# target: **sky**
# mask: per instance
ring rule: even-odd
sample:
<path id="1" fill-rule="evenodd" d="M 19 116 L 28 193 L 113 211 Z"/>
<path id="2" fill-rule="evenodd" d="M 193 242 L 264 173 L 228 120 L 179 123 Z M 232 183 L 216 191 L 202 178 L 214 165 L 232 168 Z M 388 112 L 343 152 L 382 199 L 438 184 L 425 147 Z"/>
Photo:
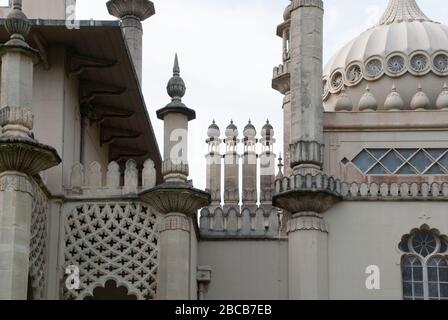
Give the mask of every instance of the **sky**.
<path id="1" fill-rule="evenodd" d="M 260 134 L 261 128 L 268 118 L 274 127 L 277 141 L 275 149 L 277 153 L 282 151 L 282 95 L 271 88 L 273 67 L 282 63 L 282 39 L 276 36 L 276 26 L 283 22 L 284 8 L 289 4 L 289 0 L 153 0 L 157 13 L 144 22 L 143 57 L 143 93 L 161 151 L 163 153 L 163 122 L 156 118 L 155 112 L 171 101 L 166 92 L 166 83 L 172 75 L 174 53 L 178 52 L 182 78 L 186 81 L 187 91 L 183 101 L 187 106 L 196 110 L 197 119 L 190 122 L 189 143 L 189 153 L 190 175 L 196 187 L 205 188 L 205 155 L 208 149 L 205 142 L 208 125 L 215 119 L 223 134 L 232 118 L 238 127 L 241 139 L 243 129 L 250 118 Z M 324 62 L 328 61 L 334 53 L 352 39 L 376 23 L 386 8 L 388 0 L 324 0 L 325 5 L 324 28 Z M 77 0 L 77 19 L 111 20 L 116 19 L 109 15 L 105 6 L 106 0 Z M 433 20 L 448 24 L 448 1 L 434 0 L 418 0 L 421 9 Z"/>

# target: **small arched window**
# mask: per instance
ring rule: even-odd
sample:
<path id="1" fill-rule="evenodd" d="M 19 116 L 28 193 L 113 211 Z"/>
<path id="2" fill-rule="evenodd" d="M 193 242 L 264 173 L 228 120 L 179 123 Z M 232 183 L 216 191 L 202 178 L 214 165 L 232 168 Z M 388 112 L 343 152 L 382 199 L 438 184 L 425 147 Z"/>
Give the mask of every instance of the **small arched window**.
<path id="1" fill-rule="evenodd" d="M 448 300 L 448 245 L 447 238 L 442 236 L 435 230 L 431 230 L 425 225 L 418 229 L 403 237 L 399 247 L 404 254 L 401 261 L 401 267 L 403 286 L 403 298 L 406 300 Z"/>

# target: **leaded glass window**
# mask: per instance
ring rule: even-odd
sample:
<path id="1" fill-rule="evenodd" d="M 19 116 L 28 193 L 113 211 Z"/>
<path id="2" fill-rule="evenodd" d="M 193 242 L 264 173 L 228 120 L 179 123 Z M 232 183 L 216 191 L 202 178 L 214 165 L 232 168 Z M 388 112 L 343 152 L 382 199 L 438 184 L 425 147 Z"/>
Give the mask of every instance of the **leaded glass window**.
<path id="1" fill-rule="evenodd" d="M 438 148 L 423 148 L 419 149 L 415 148 L 367 148 L 362 150 L 359 154 L 350 161 L 354 165 L 363 173 L 369 175 L 443 175 L 448 174 L 448 149 Z"/>
<path id="2" fill-rule="evenodd" d="M 404 253 L 401 263 L 401 267 L 403 286 L 403 298 L 406 300 L 448 300 L 448 256 L 446 255 L 448 250 L 448 244 L 446 239 L 437 235 L 436 233 L 425 229 L 421 229 L 403 237 L 403 238 L 398 248 Z"/>

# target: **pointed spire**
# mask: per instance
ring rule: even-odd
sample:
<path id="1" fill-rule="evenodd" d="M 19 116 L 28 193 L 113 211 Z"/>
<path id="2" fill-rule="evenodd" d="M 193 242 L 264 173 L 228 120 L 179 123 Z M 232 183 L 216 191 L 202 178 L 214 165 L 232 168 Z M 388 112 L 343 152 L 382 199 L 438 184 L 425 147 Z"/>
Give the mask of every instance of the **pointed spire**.
<path id="1" fill-rule="evenodd" d="M 422 21 L 431 21 L 423 12 L 420 8 L 415 0 L 390 0 L 387 8 L 385 12 L 377 25 L 384 25 L 398 22 L 409 21 L 415 21 L 413 20 Z"/>
<path id="2" fill-rule="evenodd" d="M 184 96 L 186 91 L 186 87 L 184 82 L 182 78 L 180 76 L 180 70 L 178 56 L 176 52 L 175 56 L 173 70 L 173 76 L 169 81 L 167 87 L 167 91 L 169 95 L 173 100 L 174 101 L 181 101 L 182 97 Z"/>
<path id="3" fill-rule="evenodd" d="M 276 177 L 278 179 L 280 179 L 284 177 L 283 172 L 282 170 L 284 166 L 282 161 L 283 161 L 282 155 L 280 152 L 278 160 L 278 173 Z"/>
<path id="4" fill-rule="evenodd" d="M 176 52 L 175 57 L 173 71 L 173 76 L 180 76 L 180 70 L 178 58 L 178 54 Z"/>

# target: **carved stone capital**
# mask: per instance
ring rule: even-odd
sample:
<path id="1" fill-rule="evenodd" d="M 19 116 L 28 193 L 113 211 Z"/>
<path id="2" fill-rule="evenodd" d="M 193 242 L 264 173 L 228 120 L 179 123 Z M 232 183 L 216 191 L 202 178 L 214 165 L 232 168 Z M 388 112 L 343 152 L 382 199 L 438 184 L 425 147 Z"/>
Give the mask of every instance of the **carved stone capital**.
<path id="1" fill-rule="evenodd" d="M 287 223 L 287 230 L 286 230 L 288 234 L 293 232 L 300 231 L 320 231 L 328 234 L 328 227 L 326 223 L 323 218 L 323 216 L 317 213 L 311 212 L 305 212 L 300 214 L 292 216 Z"/>
<path id="2" fill-rule="evenodd" d="M 31 133 L 33 126 L 33 115 L 31 109 L 27 108 L 19 107 L 3 107 L 0 111 L 0 127 L 2 127 L 2 132 L 7 135 L 14 136 L 29 137 Z"/>
<path id="3" fill-rule="evenodd" d="M 342 199 L 341 190 L 341 181 L 325 175 L 319 174 L 314 176 L 309 174 L 305 175 L 299 174 L 290 177 L 286 177 L 276 180 L 274 185 L 273 206 L 284 209 L 289 212 L 296 213 L 307 212 L 324 213 L 335 204 Z"/>
<path id="4" fill-rule="evenodd" d="M 324 5 L 322 0 L 292 0 L 292 4 L 291 11 L 295 10 L 301 7 L 315 7 L 319 8 L 323 10 L 324 9 Z"/>
<path id="5" fill-rule="evenodd" d="M 0 139 L 0 172 L 11 171 L 17 171 L 32 176 L 40 172 L 58 165 L 62 161 L 54 148 L 44 145 L 32 140 L 15 137 L 2 136 Z"/>
<path id="6" fill-rule="evenodd" d="M 157 209 L 160 212 L 164 214 L 177 213 L 182 213 L 187 215 L 194 216 L 199 209 L 206 207 L 211 204 L 211 196 L 209 193 L 196 189 L 185 183 L 166 182 L 154 188 L 144 191 L 140 194 L 140 198 L 145 202 Z"/>
<path id="7" fill-rule="evenodd" d="M 298 142 L 291 144 L 289 148 L 290 156 L 291 168 L 305 164 L 310 164 L 322 167 L 324 160 L 324 145 L 315 141 L 298 141 Z"/>
<path id="8" fill-rule="evenodd" d="M 163 233 L 162 232 L 170 230 L 180 230 L 188 232 L 190 232 L 190 221 L 188 217 L 182 214 L 170 214 L 164 217 L 163 217 L 162 221 L 159 226 L 159 232 Z"/>
<path id="9" fill-rule="evenodd" d="M 28 193 L 33 196 L 33 187 L 28 177 L 25 175 L 18 172 L 13 172 L 5 172 L 0 175 L 0 191 L 11 192 L 15 191 Z"/>
<path id="10" fill-rule="evenodd" d="M 189 174 L 189 167 L 188 163 L 180 162 L 181 163 L 176 163 L 168 159 L 169 160 L 164 160 L 162 164 L 162 177 L 163 175 L 165 181 L 175 180 L 177 181 L 184 182 L 186 181 Z"/>
<path id="11" fill-rule="evenodd" d="M 155 14 L 155 10 L 153 2 L 146 0 L 111 0 L 106 3 L 108 10 L 111 15 L 116 17 L 122 19 L 128 16 L 132 16 L 135 17 L 141 21 L 143 21 Z"/>

